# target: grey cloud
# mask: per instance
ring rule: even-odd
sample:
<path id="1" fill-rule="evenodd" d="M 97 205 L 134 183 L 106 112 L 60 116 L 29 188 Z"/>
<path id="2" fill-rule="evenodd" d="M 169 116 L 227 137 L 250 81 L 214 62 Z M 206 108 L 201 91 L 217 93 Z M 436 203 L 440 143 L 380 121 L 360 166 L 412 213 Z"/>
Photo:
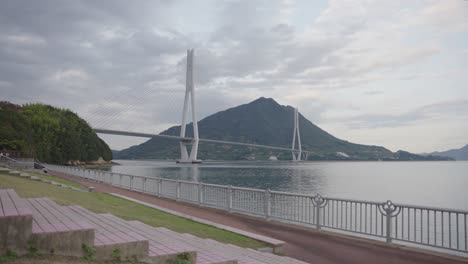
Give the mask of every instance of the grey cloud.
<path id="1" fill-rule="evenodd" d="M 199 13 L 212 16 L 211 25 L 199 25 L 199 20 L 184 16 L 187 2 L 167 1 L 82 0 L 70 1 L 48 0 L 40 1 L 6 0 L 0 2 L 0 89 L 2 98 L 18 103 L 40 101 L 71 109 L 88 118 L 93 125 L 106 125 L 112 128 L 123 128 L 151 132 L 179 122 L 181 111 L 185 78 L 185 52 L 187 48 L 195 48 L 197 98 L 200 118 L 231 106 L 246 102 L 256 95 L 268 96 L 274 93 L 281 102 L 291 93 L 306 90 L 321 92 L 333 89 L 351 89 L 385 77 L 388 72 L 428 58 L 440 51 L 437 47 L 418 45 L 418 49 L 404 47 L 401 51 L 379 49 L 379 38 L 393 32 L 394 21 L 378 24 L 383 28 L 372 32 L 373 20 L 368 18 L 375 12 L 383 16 L 389 4 L 349 5 L 341 1 L 333 1 L 316 19 L 305 25 L 296 25 L 287 15 L 289 11 L 287 1 L 242 1 L 212 2 L 214 14 Z M 427 115 L 411 111 L 401 116 L 391 114 L 384 116 L 367 115 L 354 119 L 355 124 L 365 126 L 388 126 L 416 122 Z M 320 121 L 321 115 L 334 105 L 318 97 L 316 101 L 303 103 L 303 113 Z M 375 43 L 358 43 L 369 34 L 375 37 Z M 191 25 L 190 30 L 174 26 L 180 24 Z"/>
<path id="2" fill-rule="evenodd" d="M 373 114 L 369 114 L 329 119 L 328 121 L 342 122 L 352 129 L 373 128 L 398 127 L 416 124 L 419 122 L 430 122 L 442 118 L 446 120 L 460 117 L 468 121 L 465 115 L 468 111 L 468 100 L 456 100 L 452 101 L 445 101 L 422 106 L 403 113 Z"/>
<path id="3" fill-rule="evenodd" d="M 375 95 L 380 95 L 384 93 L 384 91 L 380 90 L 368 90 L 370 91 L 365 91 L 364 94 L 367 95 L 372 95 L 370 96 Z"/>

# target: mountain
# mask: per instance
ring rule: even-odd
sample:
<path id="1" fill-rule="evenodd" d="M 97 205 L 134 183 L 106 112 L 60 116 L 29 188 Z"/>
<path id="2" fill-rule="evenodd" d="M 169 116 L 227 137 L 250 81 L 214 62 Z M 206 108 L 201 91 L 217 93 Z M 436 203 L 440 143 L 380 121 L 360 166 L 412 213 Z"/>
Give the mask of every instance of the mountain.
<path id="1" fill-rule="evenodd" d="M 101 140 L 87 123 L 77 115 L 69 110 L 56 108 L 48 105 L 40 104 L 29 104 L 21 106 L 6 102 L 0 102 L 0 152 L 15 153 L 20 153 L 21 156 L 33 157 L 43 162 L 62 164 L 72 162 L 83 162 L 110 161 L 112 158 L 111 150 L 105 142 Z"/>
<path id="2" fill-rule="evenodd" d="M 468 160 L 468 145 L 465 145 L 465 146 L 459 149 L 453 149 L 445 151 L 437 152 L 433 152 L 428 155 L 433 155 L 450 157 L 456 160 Z"/>
<path id="3" fill-rule="evenodd" d="M 205 118 L 198 123 L 200 138 L 224 140 L 275 146 L 290 148 L 292 143 L 294 108 L 290 106 L 282 106 L 272 99 L 261 97 L 253 102 L 221 111 Z M 308 158 L 315 160 L 392 160 L 397 159 L 391 151 L 383 147 L 358 144 L 339 139 L 323 130 L 299 114 L 299 120 L 302 146 L 304 150 L 314 151 Z M 201 142 L 199 146 L 199 158 L 205 160 L 242 160 L 251 159 L 264 160 L 271 156 L 275 156 L 282 160 L 289 160 L 293 157 L 290 152 L 248 147 L 205 143 Z M 122 150 L 115 154 L 117 159 L 179 159 L 179 141 L 155 137 L 142 144 Z M 174 126 L 160 133 L 167 135 L 180 135 L 180 126 Z M 192 137 L 192 124 L 188 124 L 187 128 L 188 136 Z"/>

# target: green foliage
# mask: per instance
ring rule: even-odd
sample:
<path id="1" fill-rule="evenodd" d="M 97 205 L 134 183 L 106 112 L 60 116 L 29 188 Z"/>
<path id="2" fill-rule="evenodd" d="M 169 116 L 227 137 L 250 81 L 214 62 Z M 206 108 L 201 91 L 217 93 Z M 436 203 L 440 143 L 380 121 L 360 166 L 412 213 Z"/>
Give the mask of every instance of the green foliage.
<path id="1" fill-rule="evenodd" d="M 193 261 L 191 261 L 192 258 L 190 254 L 188 253 L 179 253 L 173 263 L 174 264 L 189 264 Z"/>
<path id="2" fill-rule="evenodd" d="M 83 258 L 88 261 L 92 261 L 94 258 L 96 251 L 96 249 L 94 247 L 87 245 L 83 243 L 82 246 L 83 254 Z"/>
<path id="3" fill-rule="evenodd" d="M 102 141 L 85 121 L 69 110 L 55 108 L 51 106 L 42 104 L 29 104 L 21 107 L 7 102 L 0 102 L 0 146 L 0 150 L 19 151 L 35 158 L 43 162 L 63 164 L 72 161 L 93 161 L 97 160 L 101 157 L 107 161 L 112 160 L 112 153 L 106 143 Z"/>
<path id="4" fill-rule="evenodd" d="M 130 259 L 130 263 L 135 264 L 139 263 L 138 262 L 138 260 L 137 255 L 132 255 Z M 128 261 L 128 256 L 127 259 Z"/>
<path id="5" fill-rule="evenodd" d="M 34 241 L 29 240 L 31 241 L 28 241 L 28 256 L 30 257 L 34 257 L 38 255 L 38 250 L 37 246 L 34 242 Z"/>
<path id="6" fill-rule="evenodd" d="M 17 253 L 9 249 L 8 248 L 5 254 L 5 255 L 0 256 L 0 263 L 4 263 L 13 261 L 17 259 Z"/>
<path id="7" fill-rule="evenodd" d="M 120 262 L 121 260 L 121 253 L 120 249 L 116 248 L 112 251 L 111 258 L 111 260 L 114 262 Z"/>

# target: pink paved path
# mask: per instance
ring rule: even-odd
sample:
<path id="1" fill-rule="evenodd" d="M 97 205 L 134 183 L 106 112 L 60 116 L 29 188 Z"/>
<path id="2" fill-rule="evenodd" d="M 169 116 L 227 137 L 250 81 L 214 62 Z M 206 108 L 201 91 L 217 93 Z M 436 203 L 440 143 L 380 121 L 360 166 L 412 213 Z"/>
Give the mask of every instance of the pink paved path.
<path id="1" fill-rule="evenodd" d="M 399 264 L 468 264 L 468 258 L 448 257 L 440 256 L 384 245 L 383 243 L 331 234 L 273 222 L 269 222 L 254 218 L 207 208 L 201 208 L 197 206 L 156 197 L 82 179 L 75 176 L 50 171 L 51 175 L 56 176 L 88 186 L 93 186 L 97 192 L 116 193 L 142 201 L 183 213 L 250 232 L 275 238 L 286 242 L 286 255 L 304 261 L 315 264 Z"/>

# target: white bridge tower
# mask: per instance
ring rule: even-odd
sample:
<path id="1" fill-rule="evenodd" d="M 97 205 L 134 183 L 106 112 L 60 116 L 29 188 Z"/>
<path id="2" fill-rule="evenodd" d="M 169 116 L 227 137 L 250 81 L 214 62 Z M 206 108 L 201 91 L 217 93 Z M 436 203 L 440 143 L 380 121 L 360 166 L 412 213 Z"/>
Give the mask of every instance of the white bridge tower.
<path id="1" fill-rule="evenodd" d="M 181 155 L 181 159 L 176 162 L 181 163 L 201 163 L 201 160 L 197 160 L 198 146 L 199 142 L 198 123 L 196 113 L 196 106 L 194 86 L 193 79 L 194 55 L 194 50 L 190 48 L 187 52 L 186 86 L 185 97 L 184 102 L 180 135 L 181 138 L 180 143 Z M 189 101 L 189 96 L 191 100 L 191 108 L 193 127 L 193 139 L 186 139 L 186 129 L 188 109 Z M 188 144 L 192 146 L 191 150 L 189 155 L 187 148 Z"/>
<path id="2" fill-rule="evenodd" d="M 294 111 L 294 128 L 292 146 L 292 155 L 293 161 L 299 161 L 301 160 L 302 152 L 302 148 L 300 135 L 299 124 L 299 115 L 298 108 L 295 108 Z M 295 145 L 296 143 L 296 139 L 297 137 L 298 149 L 297 151 Z"/>

